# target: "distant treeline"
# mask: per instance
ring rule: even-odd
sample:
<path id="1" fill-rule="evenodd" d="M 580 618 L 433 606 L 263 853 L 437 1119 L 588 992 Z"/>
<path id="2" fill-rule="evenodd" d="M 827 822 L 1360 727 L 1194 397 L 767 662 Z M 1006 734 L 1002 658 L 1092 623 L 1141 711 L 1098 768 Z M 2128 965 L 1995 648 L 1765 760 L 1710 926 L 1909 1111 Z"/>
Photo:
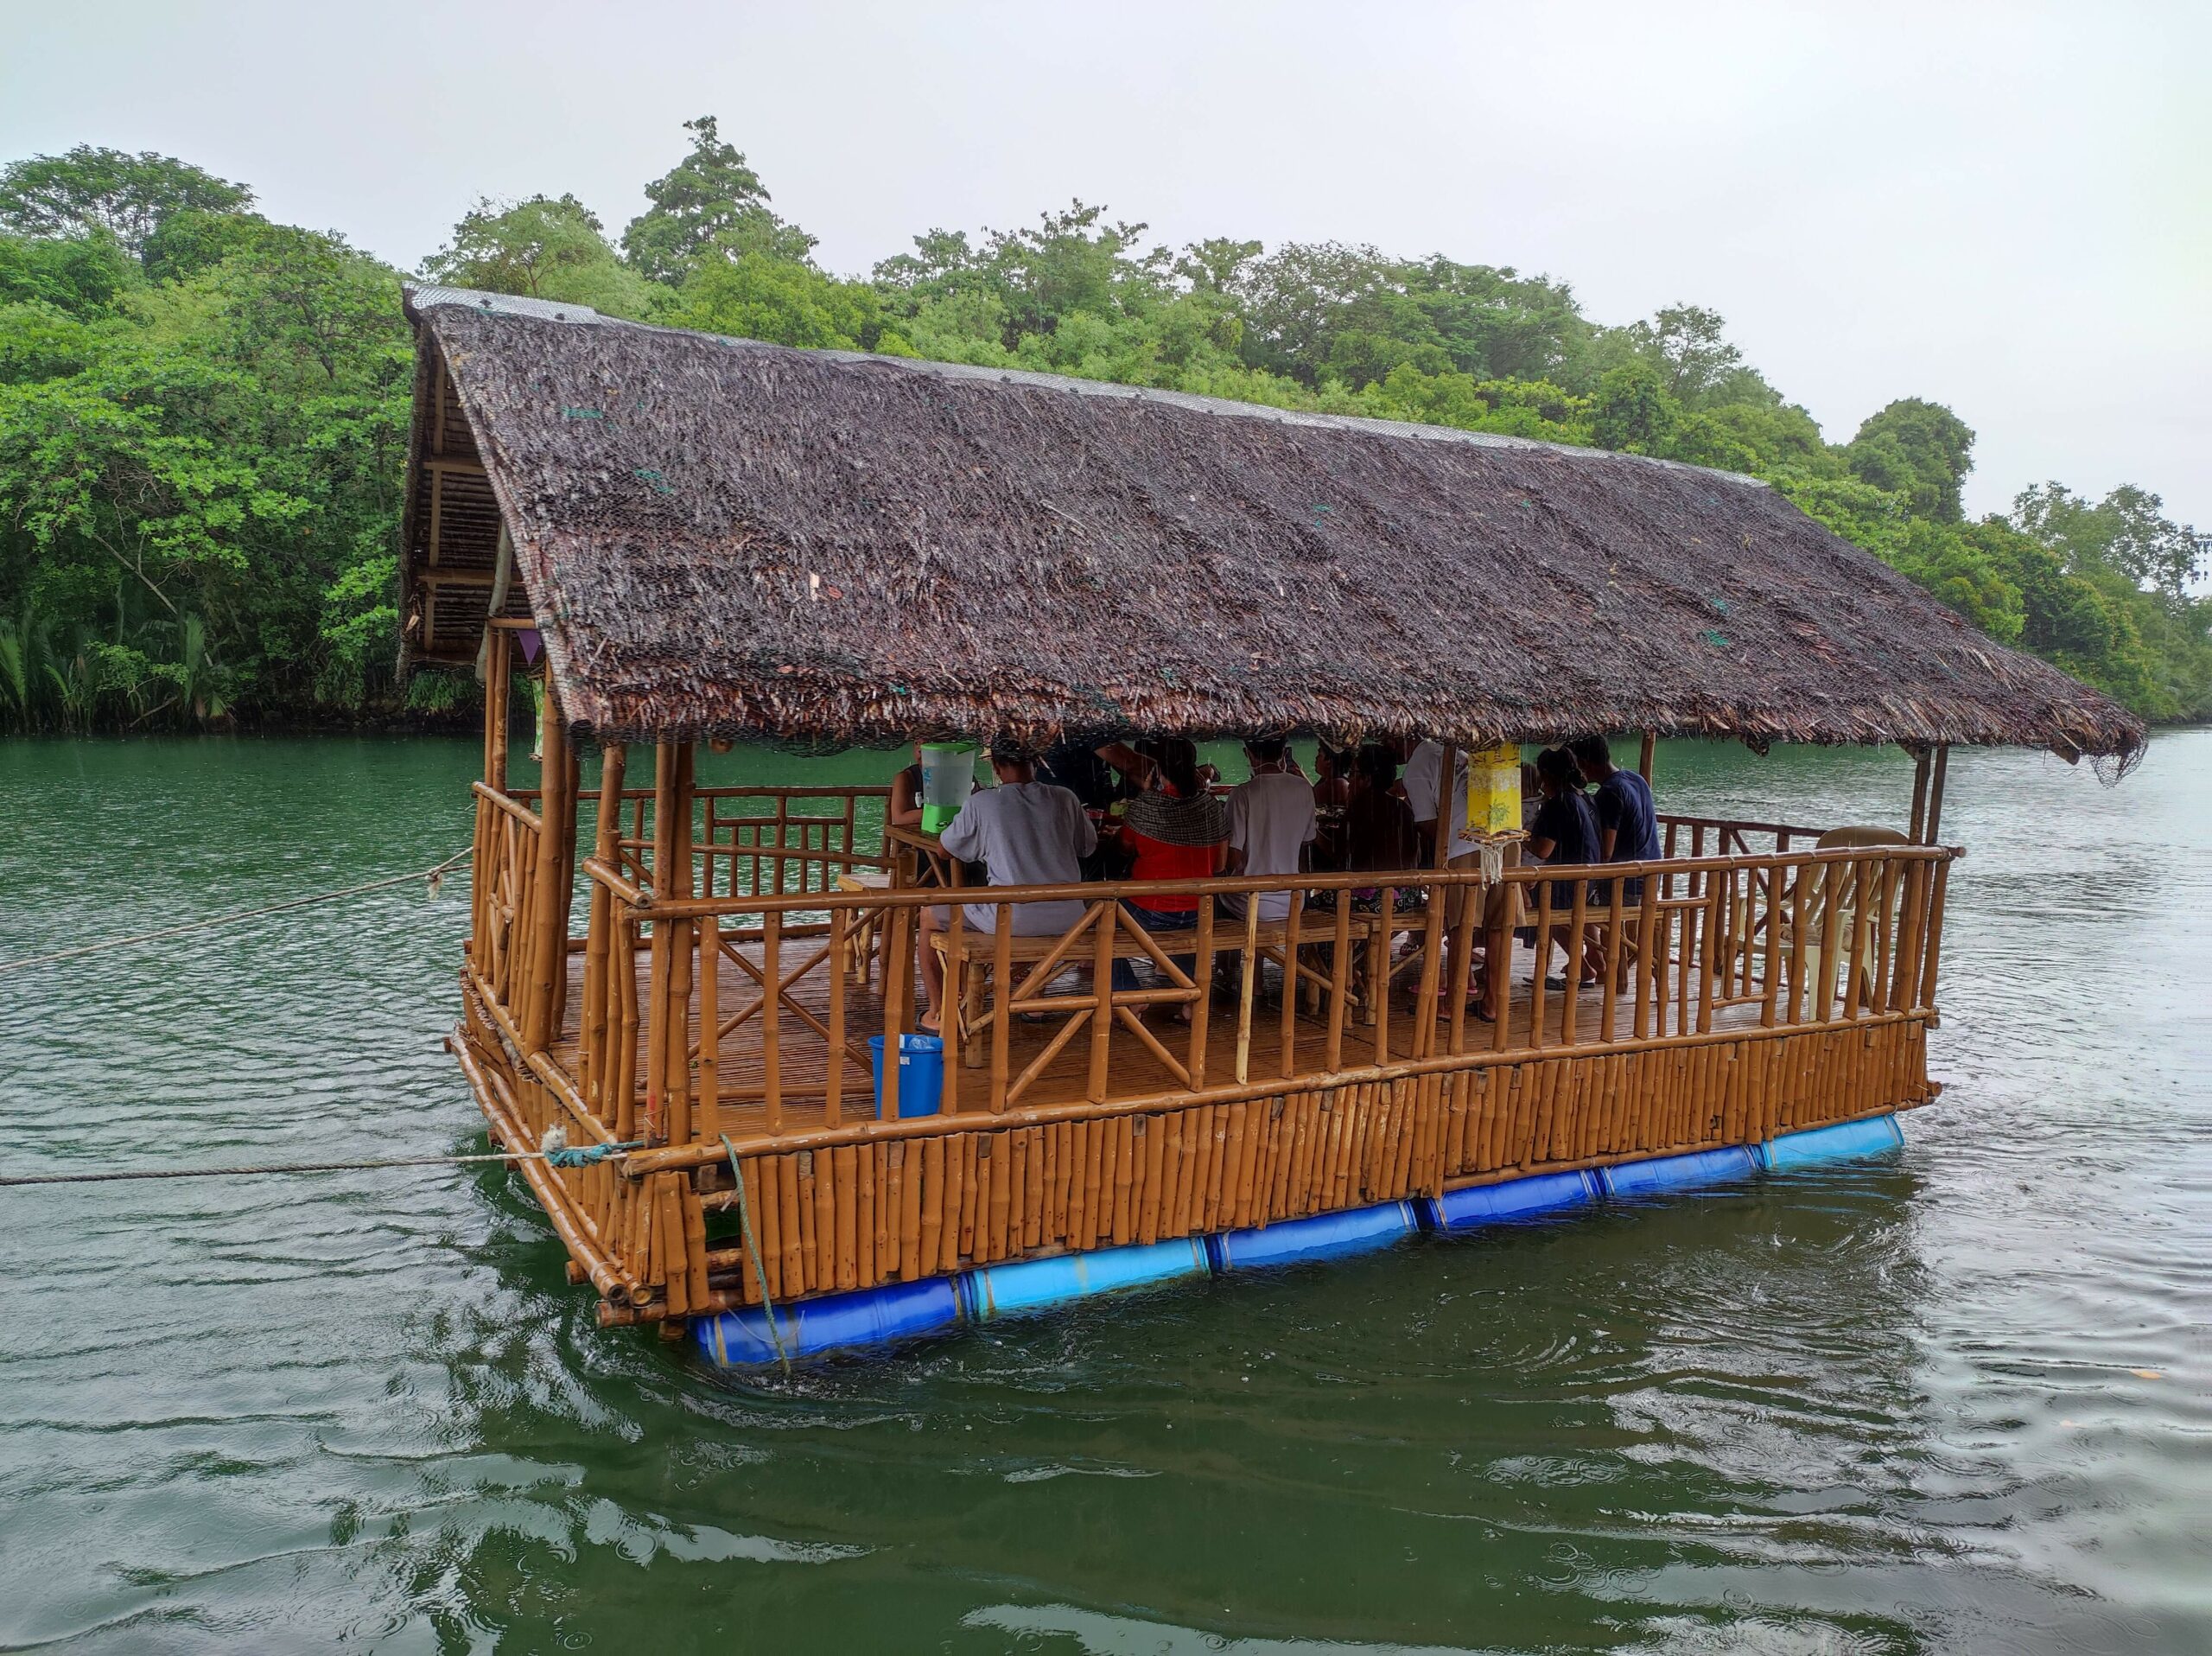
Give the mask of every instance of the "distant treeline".
<path id="1" fill-rule="evenodd" d="M 1686 303 L 1622 327 L 1590 320 L 1566 283 L 1445 258 L 1395 258 L 1370 247 L 1209 240 L 1173 251 L 1080 202 L 1019 231 L 930 231 L 861 280 L 831 276 L 813 262 L 814 239 L 776 214 L 760 179 L 709 118 L 690 123 L 690 152 L 645 190 L 651 205 L 616 238 L 573 195 L 478 204 L 421 274 L 448 283 L 590 305 L 611 315 L 773 341 L 1027 368 L 1308 409 L 1436 423 L 1675 458 L 1767 478 L 1815 517 L 1920 582 L 1997 639 L 2040 653 L 2156 719 L 2212 717 L 2212 600 L 2190 596 L 2212 539 L 2164 517 L 2158 496 L 2129 486 L 2094 501 L 2053 481 L 2025 491 L 2008 515 L 1967 520 L 1960 504 L 1975 436 L 1949 408 L 1915 398 L 1896 400 L 1835 445 L 1729 343 L 1719 315 Z M 396 683 L 397 553 L 412 343 L 399 311 L 399 273 L 327 232 L 277 225 L 252 212 L 252 192 L 174 158 L 84 147 L 0 168 L 0 723 L 35 730 L 389 718 L 451 710 L 474 688 L 435 674 Z"/>

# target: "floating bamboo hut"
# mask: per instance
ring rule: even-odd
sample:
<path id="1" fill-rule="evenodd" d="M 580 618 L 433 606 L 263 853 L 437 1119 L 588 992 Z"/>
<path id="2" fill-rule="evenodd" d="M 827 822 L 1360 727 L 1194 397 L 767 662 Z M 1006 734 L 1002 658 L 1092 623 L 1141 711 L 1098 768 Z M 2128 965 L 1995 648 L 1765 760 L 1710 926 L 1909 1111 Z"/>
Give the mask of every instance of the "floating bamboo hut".
<path id="1" fill-rule="evenodd" d="M 1418 425 L 1311 415 L 1044 376 L 783 347 L 614 322 L 574 306 L 425 287 L 407 300 L 419 340 L 404 571 L 410 662 L 483 675 L 486 714 L 456 1057 L 497 1143 L 510 1149 L 607 1324 L 658 1322 L 733 1361 L 935 1327 L 1119 1284 L 1342 1251 L 1432 1227 L 1712 1176 L 1894 1136 L 1894 1116 L 1929 1102 L 1948 873 L 1961 850 L 1941 838 L 1948 746 L 2017 743 L 2126 765 L 2145 741 L 2137 719 L 2050 666 L 2007 649 L 1756 481 L 1675 463 Z M 920 911 L 963 876 L 925 833 L 880 828 L 884 788 L 699 786 L 697 744 L 766 742 L 813 748 L 1135 735 L 1431 739 L 1459 755 L 1599 731 L 1694 737 L 1904 746 L 1916 761 L 1894 825 L 1802 825 L 1662 816 L 1665 855 L 1554 901 L 1559 869 L 1521 867 L 1510 830 L 1474 866 L 989 889 L 995 926 L 938 933 L 948 985 L 940 1089 L 874 1060 L 914 1033 Z M 510 686 L 521 672 L 543 679 L 540 787 L 509 781 Z M 1173 891 L 1199 900 L 1188 935 L 1156 937 L 1127 921 L 1120 899 Z M 1593 986 L 1547 987 L 1552 940 L 1608 961 Z M 1281 894 L 1287 919 L 1216 918 L 1215 896 Z M 1493 1021 L 1440 990 L 1481 959 Z M 1073 898 L 1081 919 L 1033 937 L 1018 911 Z M 555 1131 L 588 1157 L 524 1159 Z M 1112 965 L 1147 965 L 1154 987 L 1116 990 Z"/>

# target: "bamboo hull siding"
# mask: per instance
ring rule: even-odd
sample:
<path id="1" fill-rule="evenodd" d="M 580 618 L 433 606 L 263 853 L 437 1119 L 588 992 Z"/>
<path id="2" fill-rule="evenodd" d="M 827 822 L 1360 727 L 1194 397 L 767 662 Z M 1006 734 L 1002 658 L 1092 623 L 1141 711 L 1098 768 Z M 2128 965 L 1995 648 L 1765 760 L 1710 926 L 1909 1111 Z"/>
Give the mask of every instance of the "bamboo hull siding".
<path id="1" fill-rule="evenodd" d="M 579 1269 L 602 1290 L 606 1322 L 691 1315 L 760 1303 L 762 1282 L 776 1303 L 1008 1262 L 1241 1229 L 1525 1176 L 1768 1141 L 1797 1131 L 1890 1113 L 1927 1102 L 1926 1015 L 1896 1014 L 1847 1027 L 1727 1030 L 1638 1050 L 1472 1055 L 1461 1070 L 1346 1086 L 1298 1086 L 1246 1099 L 1028 1125 L 995 1125 L 988 1117 L 921 1118 L 901 1124 L 907 1137 L 741 1156 L 758 1263 L 738 1238 L 707 1242 L 705 1214 L 734 1211 L 734 1181 L 721 1167 L 629 1178 L 612 1165 L 541 1172 L 535 1187 Z M 461 1040 L 473 1089 L 499 1143 L 525 1147 L 570 1118 L 550 1086 L 515 1067 L 499 1031 L 474 995 Z"/>

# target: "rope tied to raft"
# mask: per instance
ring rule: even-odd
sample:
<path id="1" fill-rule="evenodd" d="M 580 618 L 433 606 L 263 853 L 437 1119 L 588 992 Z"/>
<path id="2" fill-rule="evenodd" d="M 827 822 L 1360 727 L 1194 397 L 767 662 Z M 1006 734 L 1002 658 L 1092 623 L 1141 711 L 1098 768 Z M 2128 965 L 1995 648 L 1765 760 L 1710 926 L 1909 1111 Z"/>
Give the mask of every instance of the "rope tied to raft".
<path id="1" fill-rule="evenodd" d="M 776 1311 L 768 1286 L 750 1214 L 747 1188 L 734 1146 L 727 1134 L 719 1136 L 728 1156 L 735 1185 L 743 1240 L 754 1270 L 771 1340 L 785 1376 L 789 1379 L 791 1370 L 791 1360 L 777 1324 Z M 727 1352 L 722 1344 L 720 1325 L 717 1320 L 715 1336 L 719 1357 L 727 1364 Z"/>
<path id="2" fill-rule="evenodd" d="M 418 881 L 427 882 L 430 897 L 437 896 L 445 874 L 470 858 L 474 847 L 462 850 L 431 869 L 388 877 L 354 886 L 293 899 L 176 926 L 0 963 L 0 974 L 137 944 L 155 941 Z"/>
<path id="3" fill-rule="evenodd" d="M 563 1129 L 557 1125 L 549 1128 L 541 1139 L 539 1154 L 547 1165 L 558 1169 L 580 1169 L 593 1166 L 611 1157 L 644 1146 L 644 1139 L 585 1146 L 569 1146 Z"/>

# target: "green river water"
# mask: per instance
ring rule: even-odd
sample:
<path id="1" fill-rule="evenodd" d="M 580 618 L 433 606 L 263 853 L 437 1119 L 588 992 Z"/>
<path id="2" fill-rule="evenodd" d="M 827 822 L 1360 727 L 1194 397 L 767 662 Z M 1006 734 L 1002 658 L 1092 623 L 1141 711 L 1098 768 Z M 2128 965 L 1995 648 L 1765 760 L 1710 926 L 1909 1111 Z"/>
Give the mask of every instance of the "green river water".
<path id="1" fill-rule="evenodd" d="M 111 1650 L 1235 1652 L 2206 1652 L 2212 1631 L 2212 731 L 2167 734 L 2119 788 L 2032 753 L 1955 755 L 1945 834 L 1971 849 L 1951 888 L 1935 1107 L 1908 1116 L 1903 1158 L 1303 1271 L 1219 1281 L 741 1386 L 645 1331 L 601 1332 L 520 1182 L 495 1168 L 0 1191 L 0 1648 Z M 440 1041 L 454 1020 L 466 880 L 0 976 L 0 1171 L 436 1154 L 483 1148 L 476 1112 Z M 429 865 L 467 843 L 474 742 L 327 740 L 0 743 L 0 960 Z M 1910 767 L 1897 754 L 1682 747 L 1662 749 L 1658 790 L 1668 808 L 1813 823 L 1902 818 Z M 739 754 L 722 773 L 792 779 L 799 761 Z M 856 755 L 811 774 L 872 779 L 892 761 Z"/>

